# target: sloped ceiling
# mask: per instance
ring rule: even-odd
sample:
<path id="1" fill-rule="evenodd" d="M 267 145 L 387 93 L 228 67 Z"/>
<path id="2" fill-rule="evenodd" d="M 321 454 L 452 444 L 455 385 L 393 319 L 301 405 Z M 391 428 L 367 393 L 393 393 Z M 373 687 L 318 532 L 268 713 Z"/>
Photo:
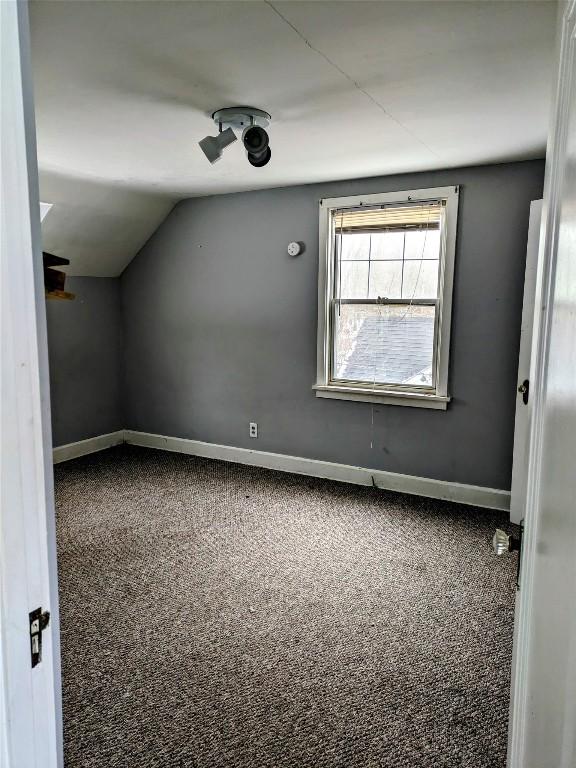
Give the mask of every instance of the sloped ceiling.
<path id="1" fill-rule="evenodd" d="M 42 224 L 43 246 L 45 250 L 70 259 L 71 263 L 67 270 L 71 275 L 118 276 L 171 210 L 174 203 L 172 199 L 99 179 L 86 178 L 40 169 L 40 188 L 41 200 L 50 201 L 53 205 Z"/>
<path id="2" fill-rule="evenodd" d="M 31 4 L 32 53 L 35 82 L 38 146 L 42 199 L 55 204 L 43 223 L 44 248 L 72 259 L 71 274 L 118 275 L 180 198 L 260 188 L 539 157 L 544 155 L 551 92 L 556 6 L 555 2 L 404 2 L 122 2 L 40 0 Z M 220 162 L 211 167 L 197 146 L 198 140 L 214 130 L 209 114 L 219 107 L 247 103 L 267 110 L 274 116 L 270 131 L 273 160 L 261 170 L 248 165 L 239 141 L 228 149 Z"/>

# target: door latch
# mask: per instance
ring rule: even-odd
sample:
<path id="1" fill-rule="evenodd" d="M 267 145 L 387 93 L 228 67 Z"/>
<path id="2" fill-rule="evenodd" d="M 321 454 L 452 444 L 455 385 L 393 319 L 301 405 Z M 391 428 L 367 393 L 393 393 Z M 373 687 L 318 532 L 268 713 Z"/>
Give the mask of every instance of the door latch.
<path id="1" fill-rule="evenodd" d="M 529 394 L 529 380 L 525 379 L 518 387 L 518 392 L 522 394 L 523 403 L 526 405 L 528 404 Z"/>
<path id="2" fill-rule="evenodd" d="M 31 656 L 31 663 L 32 669 L 40 663 L 42 656 L 42 632 L 47 628 L 50 618 L 50 614 L 47 610 L 43 612 L 41 607 L 29 613 L 30 642 Z"/>

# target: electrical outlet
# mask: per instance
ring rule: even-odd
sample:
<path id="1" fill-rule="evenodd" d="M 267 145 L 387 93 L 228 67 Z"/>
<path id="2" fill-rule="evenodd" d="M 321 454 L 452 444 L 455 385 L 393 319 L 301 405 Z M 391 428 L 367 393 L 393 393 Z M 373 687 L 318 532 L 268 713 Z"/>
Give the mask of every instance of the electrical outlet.
<path id="1" fill-rule="evenodd" d="M 251 422 L 249 426 L 249 433 L 251 438 L 257 438 L 258 436 L 258 424 L 254 422 Z"/>

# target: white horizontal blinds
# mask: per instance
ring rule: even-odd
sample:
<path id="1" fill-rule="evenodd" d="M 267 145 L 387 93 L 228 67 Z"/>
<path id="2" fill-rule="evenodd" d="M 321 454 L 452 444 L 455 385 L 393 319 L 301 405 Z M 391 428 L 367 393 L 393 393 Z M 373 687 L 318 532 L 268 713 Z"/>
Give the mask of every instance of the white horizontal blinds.
<path id="1" fill-rule="evenodd" d="M 389 206 L 380 206 L 376 208 L 362 208 L 345 209 L 334 212 L 335 230 L 340 233 L 363 232 L 378 232 L 435 229 L 439 229 L 442 206 L 441 200 L 424 203 Z"/>
<path id="2" fill-rule="evenodd" d="M 433 201 L 334 210 L 333 217 L 335 266 L 333 304 L 332 377 L 336 380 L 368 383 L 372 386 L 383 384 L 402 385 L 418 388 L 432 388 L 434 384 L 434 352 L 436 344 L 436 312 L 438 300 L 443 201 Z"/>

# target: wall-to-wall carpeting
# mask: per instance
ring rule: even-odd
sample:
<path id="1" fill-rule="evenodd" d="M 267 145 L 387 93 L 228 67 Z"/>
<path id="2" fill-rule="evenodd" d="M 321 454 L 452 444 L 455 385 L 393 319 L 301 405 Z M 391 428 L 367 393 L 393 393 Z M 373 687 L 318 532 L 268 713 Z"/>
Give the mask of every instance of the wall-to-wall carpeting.
<path id="1" fill-rule="evenodd" d="M 55 467 L 61 604 L 66 767 L 80 768 L 505 768 L 516 558 L 495 558 L 489 544 L 495 525 L 506 526 L 506 515 L 447 503 L 176 454 L 122 446 Z"/>

